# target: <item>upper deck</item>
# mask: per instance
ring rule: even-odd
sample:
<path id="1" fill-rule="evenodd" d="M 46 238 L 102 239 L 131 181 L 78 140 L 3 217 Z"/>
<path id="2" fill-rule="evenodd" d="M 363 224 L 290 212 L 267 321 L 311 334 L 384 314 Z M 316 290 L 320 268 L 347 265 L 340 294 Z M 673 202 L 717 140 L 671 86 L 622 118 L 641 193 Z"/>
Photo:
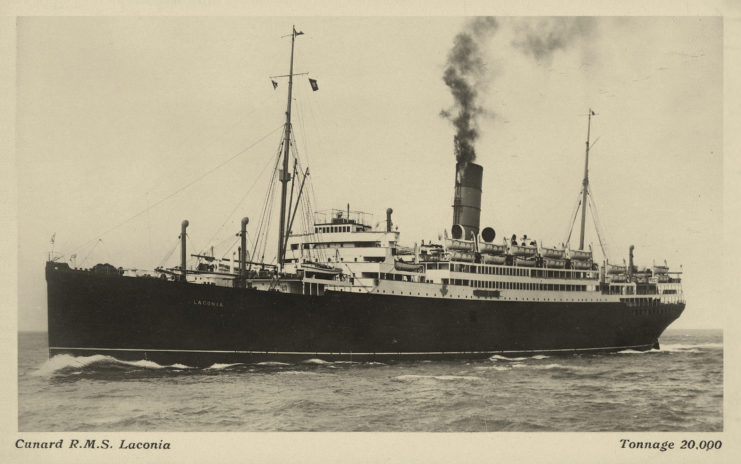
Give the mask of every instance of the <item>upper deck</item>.
<path id="1" fill-rule="evenodd" d="M 338 266 L 350 280 L 364 280 L 362 287 L 368 289 L 370 278 L 374 282 L 424 283 L 467 288 L 547 292 L 616 295 L 632 298 L 637 295 L 675 295 L 674 299 L 681 299 L 681 281 L 677 274 L 670 276 L 665 266 L 632 271 L 631 275 L 614 267 L 600 266 L 594 262 L 591 250 L 576 250 L 541 247 L 536 241 L 505 241 L 499 244 L 481 242 L 474 240 L 446 239 L 436 243 L 422 242 L 409 248 L 399 245 L 399 232 L 386 224 L 371 226 L 365 213 L 337 210 L 331 210 L 318 217 L 312 233 L 292 234 L 288 240 L 286 271 L 293 272 L 301 267 L 301 263 L 308 260 Z"/>

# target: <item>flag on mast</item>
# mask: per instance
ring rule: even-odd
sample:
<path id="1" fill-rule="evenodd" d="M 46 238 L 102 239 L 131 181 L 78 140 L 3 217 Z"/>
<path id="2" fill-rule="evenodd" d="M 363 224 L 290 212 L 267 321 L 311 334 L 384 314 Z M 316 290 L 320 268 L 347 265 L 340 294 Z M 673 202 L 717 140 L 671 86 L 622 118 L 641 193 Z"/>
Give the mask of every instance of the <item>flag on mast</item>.
<path id="1" fill-rule="evenodd" d="M 274 90 L 277 89 L 278 84 L 279 83 L 274 80 L 271 80 L 271 82 L 273 86 Z"/>
<path id="2" fill-rule="evenodd" d="M 50 244 L 52 244 L 52 246 L 55 242 L 55 237 L 56 233 L 53 233 L 52 237 L 51 235 Z"/>
<path id="3" fill-rule="evenodd" d="M 317 91 L 318 89 L 318 87 L 317 80 L 309 78 L 309 82 L 313 91 Z"/>

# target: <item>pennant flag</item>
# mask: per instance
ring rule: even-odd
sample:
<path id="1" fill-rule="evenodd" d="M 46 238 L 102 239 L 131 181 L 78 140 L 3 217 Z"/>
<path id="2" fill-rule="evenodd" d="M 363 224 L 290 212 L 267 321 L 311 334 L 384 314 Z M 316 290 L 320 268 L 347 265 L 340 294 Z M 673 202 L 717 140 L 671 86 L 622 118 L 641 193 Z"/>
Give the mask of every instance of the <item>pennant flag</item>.
<path id="1" fill-rule="evenodd" d="M 318 89 L 318 87 L 317 80 L 309 78 L 309 82 L 313 91 L 317 91 Z"/>
<path id="2" fill-rule="evenodd" d="M 52 237 L 51 235 L 50 244 L 52 244 L 52 246 L 55 242 L 55 237 L 56 233 L 53 233 Z"/>
<path id="3" fill-rule="evenodd" d="M 273 86 L 274 90 L 277 89 L 278 84 L 279 83 L 273 80 L 271 80 L 271 82 Z"/>
<path id="4" fill-rule="evenodd" d="M 592 110 L 590 108 L 591 115 L 596 115 L 596 113 Z"/>

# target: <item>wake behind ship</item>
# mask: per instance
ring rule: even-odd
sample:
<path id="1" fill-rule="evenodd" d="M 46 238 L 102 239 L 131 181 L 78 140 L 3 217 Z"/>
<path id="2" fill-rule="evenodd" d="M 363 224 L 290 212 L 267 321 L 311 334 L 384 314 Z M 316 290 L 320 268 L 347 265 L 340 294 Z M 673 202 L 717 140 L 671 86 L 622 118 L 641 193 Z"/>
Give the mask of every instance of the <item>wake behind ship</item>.
<path id="1" fill-rule="evenodd" d="M 317 213 L 303 232 L 293 233 L 296 214 L 309 210 L 305 191 L 309 171 L 296 159 L 290 169 L 292 138 L 291 114 L 294 42 L 301 33 L 293 29 L 285 130 L 273 180 L 282 183 L 275 263 L 257 260 L 259 245 L 247 246 L 248 218 L 242 219 L 238 257 L 220 258 L 211 253 L 192 254 L 196 265 L 188 267 L 186 220 L 181 225 L 180 266 L 149 271 L 128 270 L 103 263 L 83 270 L 51 257 L 47 264 L 49 356 L 65 353 L 81 356 L 103 354 L 122 359 L 144 359 L 197 366 L 226 363 L 319 358 L 327 360 L 397 360 L 489 357 L 493 355 L 548 354 L 650 349 L 657 347 L 660 334 L 681 314 L 685 306 L 679 274 L 662 265 L 643 268 L 634 265 L 631 246 L 628 263 L 621 266 L 596 262 L 591 249 L 583 247 L 588 185 L 589 134 L 582 191 L 580 248 L 549 247 L 527 236 L 497 239 L 493 227 L 480 227 L 483 167 L 470 161 L 456 163 L 452 228 L 439 241 L 403 246 L 389 207 L 383 226 L 373 226 L 365 213 L 344 209 Z M 264 210 L 257 227 L 260 231 L 268 219 Z"/>

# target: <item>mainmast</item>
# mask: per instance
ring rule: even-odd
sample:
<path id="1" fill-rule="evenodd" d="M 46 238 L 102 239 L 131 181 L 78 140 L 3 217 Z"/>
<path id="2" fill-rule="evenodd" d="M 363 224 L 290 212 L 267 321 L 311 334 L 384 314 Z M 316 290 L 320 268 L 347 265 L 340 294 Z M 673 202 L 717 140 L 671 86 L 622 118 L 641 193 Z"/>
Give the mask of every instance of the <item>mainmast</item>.
<path id="1" fill-rule="evenodd" d="M 594 112 L 590 107 L 588 114 L 588 128 L 586 144 L 585 165 L 582 192 L 582 200 L 581 204 L 582 212 L 581 218 L 580 241 L 579 249 L 584 250 L 585 221 L 586 215 L 587 198 L 589 181 L 588 176 L 588 164 L 589 158 L 590 138 L 591 116 L 596 114 Z"/>
<path id="2" fill-rule="evenodd" d="M 298 35 L 302 35 L 304 33 L 296 30 L 293 25 L 291 37 L 291 54 L 289 74 L 288 93 L 286 116 L 284 146 L 283 161 L 280 179 L 282 184 L 281 191 L 281 202 L 280 215 L 277 260 L 278 268 L 282 269 L 285 254 L 284 245 L 284 237 L 288 232 L 286 229 L 286 212 L 287 190 L 288 182 L 291 178 L 288 168 L 289 164 L 291 121 L 292 88 L 293 76 L 293 63 L 295 39 Z"/>

